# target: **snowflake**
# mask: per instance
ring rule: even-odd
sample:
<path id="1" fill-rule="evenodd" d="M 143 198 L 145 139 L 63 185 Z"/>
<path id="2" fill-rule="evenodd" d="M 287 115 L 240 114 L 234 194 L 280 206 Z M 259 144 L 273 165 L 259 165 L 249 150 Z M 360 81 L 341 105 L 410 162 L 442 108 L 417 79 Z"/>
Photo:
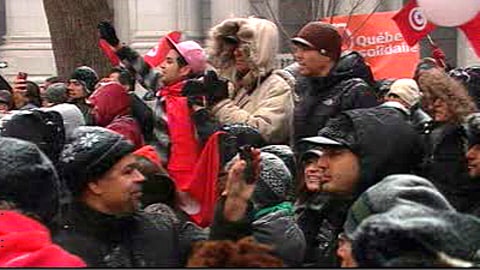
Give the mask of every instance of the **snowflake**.
<path id="1" fill-rule="evenodd" d="M 69 163 L 75 159 L 75 151 L 74 145 L 70 144 L 69 145 L 68 144 L 64 150 L 63 149 L 61 160 L 65 163 Z"/>
<path id="2" fill-rule="evenodd" d="M 86 149 L 92 148 L 93 145 L 100 141 L 99 136 L 98 134 L 88 133 L 87 134 L 79 139 L 79 140 L 78 144 L 81 148 Z"/>

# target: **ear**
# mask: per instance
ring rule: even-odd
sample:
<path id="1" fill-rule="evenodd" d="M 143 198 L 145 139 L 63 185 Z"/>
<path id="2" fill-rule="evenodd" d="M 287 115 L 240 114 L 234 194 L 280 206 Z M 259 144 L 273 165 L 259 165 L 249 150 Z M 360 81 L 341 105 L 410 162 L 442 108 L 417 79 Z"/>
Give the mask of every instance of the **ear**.
<path id="1" fill-rule="evenodd" d="M 179 70 L 179 75 L 182 77 L 186 77 L 190 74 L 192 70 L 190 66 L 188 64 L 187 66 L 181 67 Z"/>
<path id="2" fill-rule="evenodd" d="M 103 185 L 102 185 L 97 181 L 92 181 L 87 184 L 87 187 L 90 192 L 96 195 L 100 195 L 104 193 Z"/>

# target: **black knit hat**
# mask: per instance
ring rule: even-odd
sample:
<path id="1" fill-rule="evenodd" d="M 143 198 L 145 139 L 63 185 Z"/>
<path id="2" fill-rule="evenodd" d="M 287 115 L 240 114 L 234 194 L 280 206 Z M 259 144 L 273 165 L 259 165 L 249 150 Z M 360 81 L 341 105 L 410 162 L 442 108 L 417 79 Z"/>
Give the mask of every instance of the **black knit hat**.
<path id="1" fill-rule="evenodd" d="M 18 139 L 2 137 L 0 140 L 0 200 L 8 201 L 13 203 L 21 210 L 35 214 L 41 218 L 44 223 L 50 222 L 59 209 L 59 196 L 60 182 L 55 169 L 50 161 L 46 156 L 35 144 Z"/>
<path id="2" fill-rule="evenodd" d="M 122 135 L 101 127 L 83 126 L 75 129 L 72 134 L 71 141 L 65 145 L 60 157 L 59 167 L 68 187 L 74 196 L 80 195 L 84 190 L 88 183 L 96 180 L 105 173 L 121 159 L 134 151 L 134 146 L 127 140 Z"/>
<path id="3" fill-rule="evenodd" d="M 480 113 L 473 113 L 468 116 L 467 116 L 464 127 L 467 135 L 468 143 L 470 147 L 477 144 L 480 144 Z"/>
<path id="4" fill-rule="evenodd" d="M 76 80 L 80 82 L 85 88 L 88 93 L 90 93 L 94 91 L 95 85 L 99 79 L 99 78 L 96 72 L 91 68 L 87 66 L 83 66 L 76 68 L 69 78 L 69 80 Z"/>
<path id="5" fill-rule="evenodd" d="M 443 195 L 437 189 L 431 182 L 424 178 L 414 175 L 398 174 L 386 177 L 381 181 L 368 189 L 362 193 L 349 209 L 346 220 L 344 224 L 344 231 L 347 236 L 351 237 L 361 222 L 372 215 L 386 212 L 396 206 L 403 204 L 413 206 L 419 206 L 439 210 L 455 210 Z"/>
<path id="6" fill-rule="evenodd" d="M 319 51 L 321 54 L 329 57 L 336 62 L 340 57 L 341 53 L 342 39 L 336 28 L 331 24 L 315 21 L 316 22 L 311 22 L 305 25 L 291 41 L 295 43 L 299 43 L 303 45 Z"/>
<path id="7" fill-rule="evenodd" d="M 430 208 L 420 211 L 421 206 L 402 205 L 394 208 L 386 213 L 375 215 L 362 222 L 352 239 L 352 253 L 359 267 L 380 267 L 397 266 L 401 267 L 426 266 L 432 267 L 446 265 L 444 258 L 453 258 L 451 266 L 457 266 L 470 267 L 479 262 L 480 236 L 480 219 L 474 216 L 450 210 L 435 210 Z"/>

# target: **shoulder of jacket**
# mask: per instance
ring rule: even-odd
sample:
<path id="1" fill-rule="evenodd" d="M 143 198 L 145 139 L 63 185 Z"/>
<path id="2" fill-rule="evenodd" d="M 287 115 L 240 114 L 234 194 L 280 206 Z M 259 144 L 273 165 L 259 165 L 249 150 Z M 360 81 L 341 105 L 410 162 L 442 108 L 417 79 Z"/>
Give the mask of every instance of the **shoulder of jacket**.
<path id="1" fill-rule="evenodd" d="M 296 83 L 296 79 L 290 72 L 280 69 L 275 69 L 277 70 L 273 70 L 271 75 L 276 75 L 285 81 L 289 86 L 289 87 L 294 88 Z"/>

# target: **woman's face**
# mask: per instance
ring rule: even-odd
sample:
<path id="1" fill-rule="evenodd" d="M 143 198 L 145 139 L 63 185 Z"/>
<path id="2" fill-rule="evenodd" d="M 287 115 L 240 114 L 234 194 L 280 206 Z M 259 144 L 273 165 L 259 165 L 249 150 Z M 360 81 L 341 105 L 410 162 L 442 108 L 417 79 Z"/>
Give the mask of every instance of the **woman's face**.
<path id="1" fill-rule="evenodd" d="M 319 159 L 318 155 L 310 158 L 305 161 L 304 172 L 304 180 L 306 189 L 311 192 L 316 192 L 320 191 L 321 185 L 321 179 L 323 175 L 323 171 L 318 164 Z"/>
<path id="2" fill-rule="evenodd" d="M 439 122 L 446 122 L 451 119 L 451 114 L 447 104 L 446 102 L 438 98 L 434 100 L 434 102 L 429 105 L 428 109 L 434 121 Z"/>

